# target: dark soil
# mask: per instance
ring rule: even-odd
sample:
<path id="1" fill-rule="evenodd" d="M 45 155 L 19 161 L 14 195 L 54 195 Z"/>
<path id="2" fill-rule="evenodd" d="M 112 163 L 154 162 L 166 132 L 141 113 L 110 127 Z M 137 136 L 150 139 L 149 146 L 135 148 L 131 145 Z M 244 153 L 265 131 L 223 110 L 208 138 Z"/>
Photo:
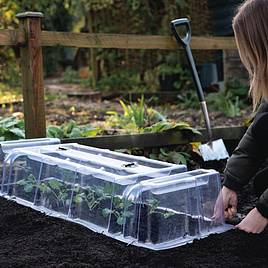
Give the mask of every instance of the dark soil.
<path id="1" fill-rule="evenodd" d="M 33 267 L 119 267 L 246 267 L 268 267 L 268 229 L 260 235 L 247 234 L 237 230 L 232 230 L 219 235 L 211 235 L 207 238 L 173 249 L 162 251 L 154 251 L 127 245 L 111 238 L 93 232 L 83 226 L 47 216 L 41 213 L 7 200 L 0 198 L 0 268 Z M 112 101 L 98 102 L 89 100 L 72 102 L 73 100 L 57 98 L 53 101 L 47 101 L 47 120 L 52 123 L 62 123 L 72 119 L 84 118 L 79 123 L 87 123 L 96 120 L 102 120 L 107 110 L 120 110 L 117 100 Z M 245 214 L 253 207 L 256 199 L 248 186 L 239 198 L 239 212 Z M 242 124 L 242 117 L 233 119 L 229 122 L 215 115 L 212 122 L 218 126 L 222 123 L 229 125 L 235 125 Z M 187 121 L 189 112 L 175 114 L 176 106 L 169 112 L 172 118 L 180 118 Z M 214 168 L 222 172 L 226 162 L 218 162 L 218 164 L 210 163 L 201 166 L 205 168 Z M 194 126 L 200 126 L 201 115 L 197 114 L 196 118 L 188 121 L 194 122 Z M 197 169 L 196 161 L 192 161 L 191 169 Z M 75 113 L 69 108 L 75 106 Z"/>
<path id="2" fill-rule="evenodd" d="M 247 234 L 241 231 L 236 230 L 232 230 L 222 234 L 215 234 L 201 240 L 195 241 L 191 244 L 168 250 L 162 251 L 154 251 L 127 245 L 100 234 L 95 233 L 82 226 L 59 219 L 49 217 L 41 213 L 17 204 L 14 202 L 0 198 L 0 267 L 93 267 L 225 267 L 267 267 L 268 259 L 268 230 L 266 230 L 260 235 Z M 245 213 L 251 209 L 255 198 L 248 187 L 240 197 L 239 195 L 240 204 L 245 204 L 238 209 Z"/>
<path id="3" fill-rule="evenodd" d="M 119 103 L 119 98 L 129 102 L 129 98 L 125 96 L 115 94 L 115 98 L 107 99 L 96 98 L 94 94 L 101 93 L 93 91 L 87 88 L 82 87 L 77 84 L 63 84 L 57 79 L 49 79 L 45 80 L 46 106 L 46 119 L 48 124 L 53 124 L 60 125 L 68 122 L 71 120 L 75 120 L 78 125 L 85 124 L 91 124 L 94 126 L 103 126 L 103 122 L 107 117 L 107 111 L 115 111 L 119 113 L 123 113 L 123 109 Z M 200 108 L 194 109 L 188 108 L 190 109 L 181 108 L 179 104 L 179 100 L 174 96 L 170 99 L 163 101 L 164 99 L 162 95 L 158 93 L 155 93 L 154 98 L 146 98 L 145 101 L 148 106 L 152 107 L 170 119 L 187 122 L 192 126 L 196 128 L 204 127 L 203 117 Z M 249 104 L 248 107 L 241 110 L 241 114 L 233 117 L 228 116 L 223 113 L 218 111 L 213 111 L 209 106 L 210 117 L 212 126 L 242 126 L 246 124 L 251 115 L 251 107 Z M 0 116 L 9 116 L 14 112 L 22 112 L 22 103 L 11 105 L 10 108 L 8 104 L 4 110 L 0 108 Z M 88 98 L 82 95 L 89 95 Z M 83 97 L 78 97 L 80 93 Z"/>

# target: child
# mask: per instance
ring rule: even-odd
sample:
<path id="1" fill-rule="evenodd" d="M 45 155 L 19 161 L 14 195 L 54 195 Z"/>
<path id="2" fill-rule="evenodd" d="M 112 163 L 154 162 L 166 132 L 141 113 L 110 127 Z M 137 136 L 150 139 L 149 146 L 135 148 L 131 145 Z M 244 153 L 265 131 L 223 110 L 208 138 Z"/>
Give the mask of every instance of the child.
<path id="1" fill-rule="evenodd" d="M 254 177 L 254 187 L 259 198 L 255 208 L 252 209 L 248 214 L 235 228 L 251 233 L 261 233 L 268 224 L 268 167 L 262 170 L 259 169 L 268 156 L 268 0 L 246 0 L 239 9 L 233 21 L 233 27 L 236 41 L 241 59 L 250 75 L 250 90 L 249 92 L 252 97 L 254 111 L 260 102 L 261 102 L 255 118 L 227 163 L 225 171 L 225 176 L 224 185 L 221 192 L 223 200 L 225 218 L 230 219 L 236 214 L 237 206 L 237 192 Z"/>

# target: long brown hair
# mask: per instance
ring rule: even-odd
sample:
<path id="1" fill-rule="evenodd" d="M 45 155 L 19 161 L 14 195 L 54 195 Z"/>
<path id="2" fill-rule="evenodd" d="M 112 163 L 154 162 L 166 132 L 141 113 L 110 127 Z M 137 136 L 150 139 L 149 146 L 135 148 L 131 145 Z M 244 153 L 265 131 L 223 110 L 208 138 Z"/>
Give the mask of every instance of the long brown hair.
<path id="1" fill-rule="evenodd" d="M 252 96 L 253 104 L 254 111 L 263 97 L 268 102 L 268 0 L 246 0 L 239 8 L 237 13 L 233 20 L 233 27 L 236 41 L 241 59 L 249 73 L 250 79 L 250 87 L 249 94 Z"/>

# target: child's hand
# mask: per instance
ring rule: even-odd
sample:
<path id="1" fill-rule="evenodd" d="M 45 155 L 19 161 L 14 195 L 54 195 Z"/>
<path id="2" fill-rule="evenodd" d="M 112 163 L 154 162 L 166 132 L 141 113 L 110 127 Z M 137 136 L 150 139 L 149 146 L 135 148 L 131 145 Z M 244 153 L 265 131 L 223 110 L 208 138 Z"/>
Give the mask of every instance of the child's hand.
<path id="1" fill-rule="evenodd" d="M 221 193 L 222 193 L 222 197 L 224 210 L 224 215 L 225 219 L 230 219 L 237 214 L 237 196 L 236 192 L 224 186 L 223 187 Z"/>
<path id="2" fill-rule="evenodd" d="M 262 232 L 268 223 L 268 219 L 262 216 L 260 213 L 257 209 L 258 208 L 253 208 L 248 214 L 239 224 L 234 227 L 241 230 L 242 230 L 248 233 L 256 233 L 254 234 L 260 233 Z"/>
<path id="3" fill-rule="evenodd" d="M 227 219 L 231 219 L 236 214 L 237 210 L 237 193 L 232 190 L 224 186 L 223 187 L 218 196 L 214 209 L 214 214 L 212 218 L 215 220 L 222 220 L 223 214 L 223 210 L 224 212 L 224 218 Z"/>

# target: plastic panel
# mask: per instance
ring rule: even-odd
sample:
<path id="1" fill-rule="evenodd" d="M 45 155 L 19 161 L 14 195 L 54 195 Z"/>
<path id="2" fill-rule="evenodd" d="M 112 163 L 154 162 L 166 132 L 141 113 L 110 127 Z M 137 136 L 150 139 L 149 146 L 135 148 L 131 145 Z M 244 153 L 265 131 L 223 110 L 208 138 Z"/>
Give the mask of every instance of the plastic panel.
<path id="1" fill-rule="evenodd" d="M 135 185 L 125 193 L 125 198 L 130 205 L 126 209 L 127 213 L 133 215 L 132 219 L 126 221 L 124 228 L 124 237 L 127 239 L 134 238 L 137 243 L 156 250 L 160 249 L 164 249 L 184 244 L 198 238 L 202 238 L 213 232 L 221 232 L 227 230 L 231 226 L 224 224 L 223 209 L 221 214 L 214 220 L 214 209 L 220 188 L 220 178 L 218 172 L 211 170 L 196 170 L 166 177 L 143 181 Z"/>
<path id="2" fill-rule="evenodd" d="M 23 148 L 12 149 L 5 155 L 3 173 L 3 179 L 1 185 L 1 194 L 7 198 L 11 198 L 17 202 L 56 217 L 63 218 L 83 225 L 95 231 L 100 232 L 124 242 L 157 250 L 174 247 L 208 235 L 214 232 L 221 232 L 231 228 L 224 224 L 223 214 L 215 221 L 213 217 L 214 208 L 220 189 L 220 181 L 219 174 L 212 170 L 199 170 L 186 172 L 186 166 L 167 163 L 90 147 L 74 144 L 57 144 Z"/>

